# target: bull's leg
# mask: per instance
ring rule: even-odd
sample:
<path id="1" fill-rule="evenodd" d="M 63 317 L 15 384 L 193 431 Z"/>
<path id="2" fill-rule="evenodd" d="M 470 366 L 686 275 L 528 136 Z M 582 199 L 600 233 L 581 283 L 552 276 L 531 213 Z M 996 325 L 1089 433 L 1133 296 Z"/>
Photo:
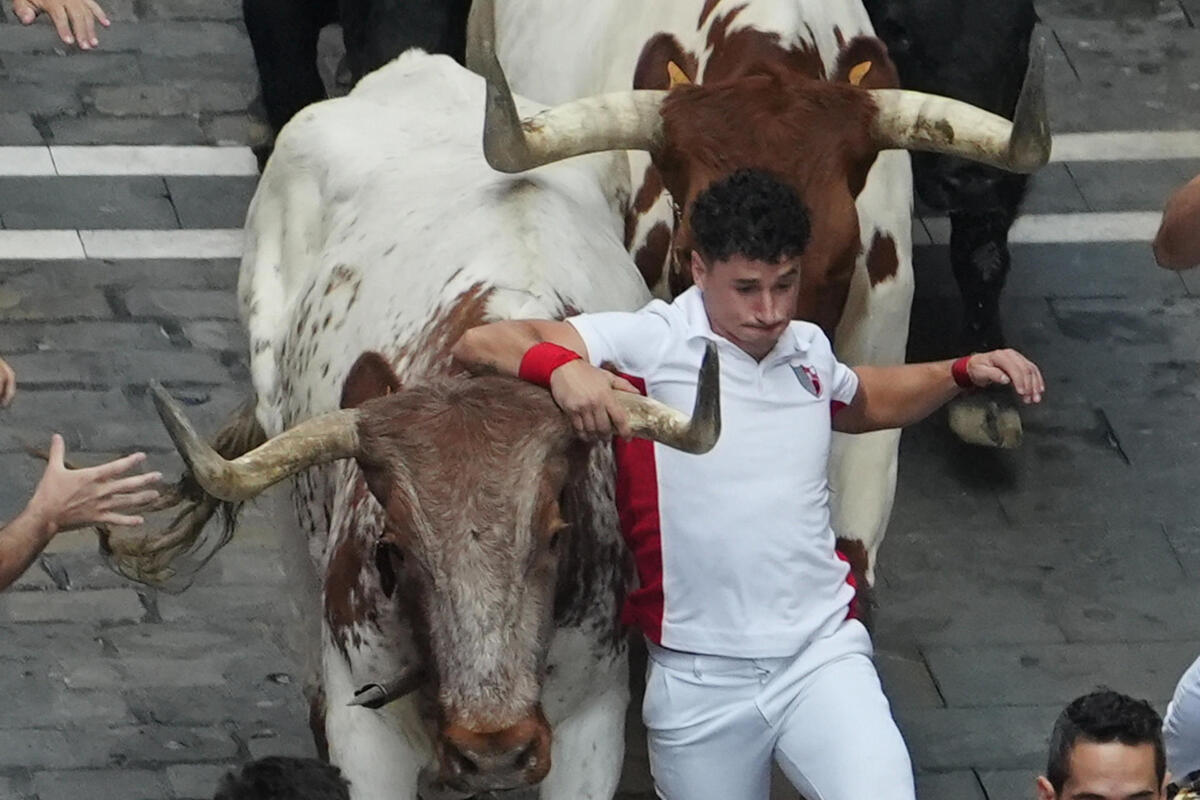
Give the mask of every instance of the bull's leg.
<path id="1" fill-rule="evenodd" d="M 322 662 L 323 687 L 326 700 L 325 725 L 330 762 L 339 767 L 349 782 L 351 800 L 417 800 L 419 772 L 428 760 L 426 749 L 413 745 L 423 740 L 410 697 L 379 711 L 347 705 L 355 690 L 349 669 L 342 654 L 326 639 L 323 645 Z"/>
<path id="2" fill-rule="evenodd" d="M 963 332 L 965 348 L 969 353 L 991 350 L 1005 346 L 999 311 L 999 300 L 1010 266 L 1008 236 L 1024 186 L 1023 182 L 1013 189 L 1000 184 L 996 188 L 1000 199 L 998 206 L 982 211 L 951 212 L 951 263 L 963 300 Z M 967 443 L 1005 448 L 1017 446 L 1021 441 L 1022 429 L 1018 406 L 1013 392 L 1006 386 L 958 397 L 950 406 L 950 424 L 956 435 Z"/>
<path id="3" fill-rule="evenodd" d="M 243 0 L 244 18 L 258 68 L 264 104 L 269 122 L 274 132 L 278 132 L 294 114 L 307 105 L 325 98 L 325 89 L 318 71 L 316 60 L 318 38 L 321 28 L 335 20 L 336 0 Z"/>
<path id="4" fill-rule="evenodd" d="M 574 713 L 557 724 L 553 731 L 552 768 L 539 787 L 539 800 L 609 800 L 614 796 L 620 778 L 624 754 L 624 726 L 629 697 L 627 682 L 623 674 L 607 691 L 592 697 Z"/>

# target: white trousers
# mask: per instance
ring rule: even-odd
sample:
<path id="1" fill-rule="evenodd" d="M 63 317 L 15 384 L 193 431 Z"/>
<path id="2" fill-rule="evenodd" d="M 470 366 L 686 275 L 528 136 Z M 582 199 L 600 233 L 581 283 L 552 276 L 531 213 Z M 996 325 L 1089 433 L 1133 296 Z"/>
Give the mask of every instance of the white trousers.
<path id="1" fill-rule="evenodd" d="M 665 800 L 767 800 L 773 757 L 805 800 L 915 800 L 911 761 L 873 665 L 870 636 L 858 620 L 838 622 L 796 656 L 784 658 L 745 659 L 684 653 L 650 645 L 643 719 L 648 731 L 650 764 L 658 795 Z"/>

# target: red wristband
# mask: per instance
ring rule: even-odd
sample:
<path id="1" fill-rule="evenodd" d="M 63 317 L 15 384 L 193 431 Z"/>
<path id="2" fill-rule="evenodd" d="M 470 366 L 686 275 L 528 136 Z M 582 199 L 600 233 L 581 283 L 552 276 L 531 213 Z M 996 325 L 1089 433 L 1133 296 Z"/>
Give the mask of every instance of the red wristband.
<path id="1" fill-rule="evenodd" d="M 544 387 L 549 388 L 551 375 L 557 368 L 572 361 L 582 359 L 579 354 L 571 350 L 549 342 L 542 342 L 529 348 L 524 355 L 520 364 L 518 375 L 521 379 Z"/>
<path id="2" fill-rule="evenodd" d="M 961 357 L 953 362 L 951 369 L 951 374 L 956 385 L 965 389 L 975 388 L 975 383 L 971 380 L 967 368 L 971 355 Z"/>

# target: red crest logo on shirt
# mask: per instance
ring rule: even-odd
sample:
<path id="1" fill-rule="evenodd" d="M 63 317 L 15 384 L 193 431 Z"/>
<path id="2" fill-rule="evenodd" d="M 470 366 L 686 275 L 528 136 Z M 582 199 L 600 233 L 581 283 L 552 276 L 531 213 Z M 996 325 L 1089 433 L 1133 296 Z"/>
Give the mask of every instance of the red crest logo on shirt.
<path id="1" fill-rule="evenodd" d="M 819 397 L 821 392 L 821 383 L 817 371 L 813 367 L 806 365 L 792 366 L 793 371 L 801 385 L 815 397 Z"/>

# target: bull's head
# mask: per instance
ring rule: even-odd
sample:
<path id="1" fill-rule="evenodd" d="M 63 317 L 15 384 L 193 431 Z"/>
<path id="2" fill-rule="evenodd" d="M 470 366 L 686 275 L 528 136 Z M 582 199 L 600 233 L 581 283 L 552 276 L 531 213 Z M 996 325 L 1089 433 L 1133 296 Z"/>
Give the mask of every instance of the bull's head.
<path id="1" fill-rule="evenodd" d="M 974 106 L 945 97 L 893 88 L 872 88 L 873 75 L 893 75 L 880 85 L 894 85 L 894 70 L 880 41 L 866 36 L 851 41 L 843 51 L 831 80 L 819 80 L 783 60 L 747 65 L 726 77 L 701 85 L 681 84 L 670 90 L 637 90 L 581 99 L 550 108 L 525 121 L 520 118 L 494 50 L 494 21 L 484 7 L 473 15 L 474 68 L 488 81 L 484 152 L 493 168 L 514 173 L 580 154 L 615 149 L 648 150 L 678 210 L 673 243 L 673 289 L 683 288 L 676 279 L 690 282 L 690 208 L 693 200 L 712 182 L 742 167 L 765 168 L 793 185 L 810 208 L 813 236 L 802 262 L 804 286 L 797 315 L 819 323 L 832 335 L 862 245 L 855 201 L 880 150 L 901 149 L 949 154 L 1016 172 L 1032 172 L 1049 160 L 1050 142 L 1042 85 L 1043 59 L 1041 46 L 1034 47 L 1013 122 Z"/>
<path id="2" fill-rule="evenodd" d="M 560 502 L 564 489 L 585 464 L 586 452 L 545 390 L 506 377 L 454 378 L 403 389 L 382 356 L 367 353 L 351 372 L 342 397 L 345 408 L 304 421 L 238 458 L 226 461 L 202 440 L 163 387 L 152 384 L 157 410 L 187 465 L 205 491 L 222 500 L 241 502 L 303 469 L 341 459 L 354 459 L 384 515 L 383 533 L 374 551 L 351 550 L 351 576 L 371 569 L 382 593 L 395 592 L 395 604 L 411 629 L 419 658 L 407 673 L 383 677 L 357 697 L 328 700 L 374 707 L 417 689 L 437 713 L 436 747 L 446 785 L 471 793 L 529 785 L 540 781 L 550 769 L 550 732 L 540 706 L 540 692 L 552 629 L 559 558 L 574 547 Z M 618 392 L 636 434 L 696 454 L 714 446 L 720 426 L 718 374 L 714 345 L 703 361 L 695 408 L 691 417 L 641 396 Z"/>

